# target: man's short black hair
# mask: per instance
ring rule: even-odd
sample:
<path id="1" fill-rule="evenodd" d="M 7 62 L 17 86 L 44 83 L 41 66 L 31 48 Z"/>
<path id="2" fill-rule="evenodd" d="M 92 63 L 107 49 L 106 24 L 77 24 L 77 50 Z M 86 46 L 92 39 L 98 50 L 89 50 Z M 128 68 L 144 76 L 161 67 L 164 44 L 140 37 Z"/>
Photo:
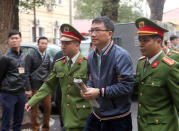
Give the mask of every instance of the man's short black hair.
<path id="1" fill-rule="evenodd" d="M 158 39 L 159 37 L 163 42 L 163 37 L 157 34 L 158 35 L 152 35 L 150 36 L 154 39 Z"/>
<path id="2" fill-rule="evenodd" d="M 173 39 L 179 38 L 179 37 L 175 35 L 171 35 L 170 37 L 170 41 L 175 40 Z"/>
<path id="3" fill-rule="evenodd" d="M 19 35 L 21 38 L 21 32 L 20 32 L 17 30 L 11 30 L 8 34 L 8 38 L 9 38 L 14 35 Z"/>
<path id="4" fill-rule="evenodd" d="M 114 32 L 114 23 L 113 22 L 109 17 L 105 16 L 102 16 L 98 17 L 94 19 L 93 18 L 92 24 L 95 23 L 104 23 L 104 25 L 106 28 L 106 29 L 111 31 Z"/>
<path id="5" fill-rule="evenodd" d="M 44 36 L 40 37 L 39 36 L 38 43 L 39 43 L 41 39 L 46 39 L 48 42 L 48 38 Z"/>

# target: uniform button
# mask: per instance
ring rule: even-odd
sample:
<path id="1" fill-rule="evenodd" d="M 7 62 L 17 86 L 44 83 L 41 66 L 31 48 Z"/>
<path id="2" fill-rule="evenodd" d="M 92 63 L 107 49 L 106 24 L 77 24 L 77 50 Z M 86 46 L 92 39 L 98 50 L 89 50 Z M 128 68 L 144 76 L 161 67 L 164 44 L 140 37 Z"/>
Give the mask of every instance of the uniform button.
<path id="1" fill-rule="evenodd" d="M 85 105 L 83 105 L 83 108 L 85 108 Z"/>
<path id="2" fill-rule="evenodd" d="M 139 104 L 139 107 L 141 107 L 141 104 Z"/>
<path id="3" fill-rule="evenodd" d="M 159 122 L 160 121 L 156 119 L 155 122 L 155 124 L 158 124 Z"/>
<path id="4" fill-rule="evenodd" d="M 70 88 L 70 85 L 67 85 L 68 88 Z"/>
<path id="5" fill-rule="evenodd" d="M 143 96 L 143 94 L 144 93 L 140 92 L 140 96 Z"/>
<path id="6" fill-rule="evenodd" d="M 142 80 L 141 84 L 144 85 L 144 82 Z"/>
<path id="7" fill-rule="evenodd" d="M 140 119 L 140 115 L 138 115 L 139 120 Z"/>
<path id="8" fill-rule="evenodd" d="M 70 104 L 67 104 L 68 107 Z"/>
<path id="9" fill-rule="evenodd" d="M 152 81 L 152 86 L 154 86 L 154 83 Z"/>

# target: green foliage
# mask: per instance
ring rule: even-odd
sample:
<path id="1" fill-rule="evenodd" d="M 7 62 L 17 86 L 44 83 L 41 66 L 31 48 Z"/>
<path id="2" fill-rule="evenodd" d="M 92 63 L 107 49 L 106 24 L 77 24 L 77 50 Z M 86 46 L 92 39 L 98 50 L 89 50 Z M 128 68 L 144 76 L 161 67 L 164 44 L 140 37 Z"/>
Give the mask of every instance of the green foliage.
<path id="1" fill-rule="evenodd" d="M 118 12 L 119 10 L 118 21 L 120 23 L 133 22 L 139 17 L 143 16 L 142 12 L 143 12 L 141 8 L 142 4 L 143 3 L 137 2 L 131 2 L 131 4 L 129 4 L 126 2 L 122 3 L 120 3 L 120 6 Z"/>
<path id="2" fill-rule="evenodd" d="M 29 10 L 34 8 L 35 7 L 39 7 L 47 4 L 48 3 L 44 0 L 20 0 L 19 2 L 19 6 L 20 6 L 22 10 Z"/>
<path id="3" fill-rule="evenodd" d="M 118 22 L 121 23 L 132 22 L 137 18 L 143 15 L 142 12 L 143 12 L 141 8 L 144 0 L 136 0 L 138 1 L 130 0 L 120 0 L 119 4 L 118 15 Z M 100 16 L 102 8 L 103 0 L 78 0 L 75 2 L 75 6 L 77 10 L 76 16 L 75 16 L 76 18 L 85 19 L 92 19 L 98 16 Z"/>
<path id="4" fill-rule="evenodd" d="M 102 0 L 79 0 L 75 1 L 75 6 L 77 10 L 75 18 L 77 18 L 90 19 L 100 15 L 102 8 Z"/>

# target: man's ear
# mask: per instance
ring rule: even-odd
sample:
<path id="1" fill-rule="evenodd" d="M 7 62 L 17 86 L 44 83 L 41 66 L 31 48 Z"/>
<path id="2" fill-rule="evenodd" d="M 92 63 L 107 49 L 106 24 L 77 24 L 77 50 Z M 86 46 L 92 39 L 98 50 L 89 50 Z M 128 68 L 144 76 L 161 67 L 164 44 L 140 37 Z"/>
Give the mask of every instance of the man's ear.
<path id="1" fill-rule="evenodd" d="M 112 31 L 109 31 L 109 36 L 112 37 L 113 33 Z"/>
<path id="2" fill-rule="evenodd" d="M 80 47 L 80 43 L 75 43 L 76 47 L 79 48 Z"/>
<path id="3" fill-rule="evenodd" d="M 158 38 L 157 40 L 157 44 L 158 43 L 161 45 L 163 41 L 161 40 L 163 39 Z"/>

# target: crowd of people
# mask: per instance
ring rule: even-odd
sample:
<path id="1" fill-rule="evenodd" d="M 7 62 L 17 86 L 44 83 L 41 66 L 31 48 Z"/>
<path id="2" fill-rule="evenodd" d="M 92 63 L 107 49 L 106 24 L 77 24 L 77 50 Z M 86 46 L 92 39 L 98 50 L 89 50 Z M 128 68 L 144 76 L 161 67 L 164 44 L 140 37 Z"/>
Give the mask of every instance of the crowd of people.
<path id="1" fill-rule="evenodd" d="M 20 131 L 23 118 L 24 110 L 31 111 L 31 129 L 34 131 L 40 131 L 40 125 L 37 120 L 39 104 L 42 101 L 43 111 L 43 116 L 42 131 L 50 131 L 49 121 L 51 110 L 51 94 L 60 86 L 61 97 L 60 102 L 60 112 L 61 122 L 65 131 L 132 131 L 132 121 L 130 108 L 131 106 L 131 97 L 132 93 L 136 93 L 138 97 L 138 131 L 179 131 L 179 123 L 178 119 L 179 105 L 179 51 L 178 44 L 179 38 L 175 35 L 170 36 L 170 44 L 166 39 L 164 42 L 164 33 L 169 31 L 151 20 L 143 17 L 136 20 L 135 24 L 138 29 L 139 48 L 141 52 L 142 56 L 138 61 L 136 72 L 134 76 L 132 59 L 129 52 L 113 42 L 112 37 L 114 30 L 114 24 L 111 19 L 105 16 L 94 18 L 89 32 L 92 44 L 95 48 L 89 53 L 88 57 L 82 55 L 79 50 L 81 40 L 86 39 L 74 27 L 68 24 L 62 24 L 60 28 L 61 34 L 60 38 L 62 51 L 57 54 L 55 58 L 55 62 L 51 65 L 49 55 L 45 52 L 48 44 L 48 38 L 42 36 L 38 40 L 38 49 L 34 52 L 25 56 L 20 49 L 21 37 L 21 32 L 14 30 L 8 33 L 8 43 L 10 48 L 5 54 L 0 57 L 0 101 L 2 105 L 2 116 L 1 131 L 9 131 L 12 125 L 12 131 Z M 74 83 L 74 79 L 79 79 L 86 84 L 87 88 L 84 92 Z M 94 106 L 94 100 L 100 106 Z M 26 104 L 26 98 L 30 99 Z"/>

